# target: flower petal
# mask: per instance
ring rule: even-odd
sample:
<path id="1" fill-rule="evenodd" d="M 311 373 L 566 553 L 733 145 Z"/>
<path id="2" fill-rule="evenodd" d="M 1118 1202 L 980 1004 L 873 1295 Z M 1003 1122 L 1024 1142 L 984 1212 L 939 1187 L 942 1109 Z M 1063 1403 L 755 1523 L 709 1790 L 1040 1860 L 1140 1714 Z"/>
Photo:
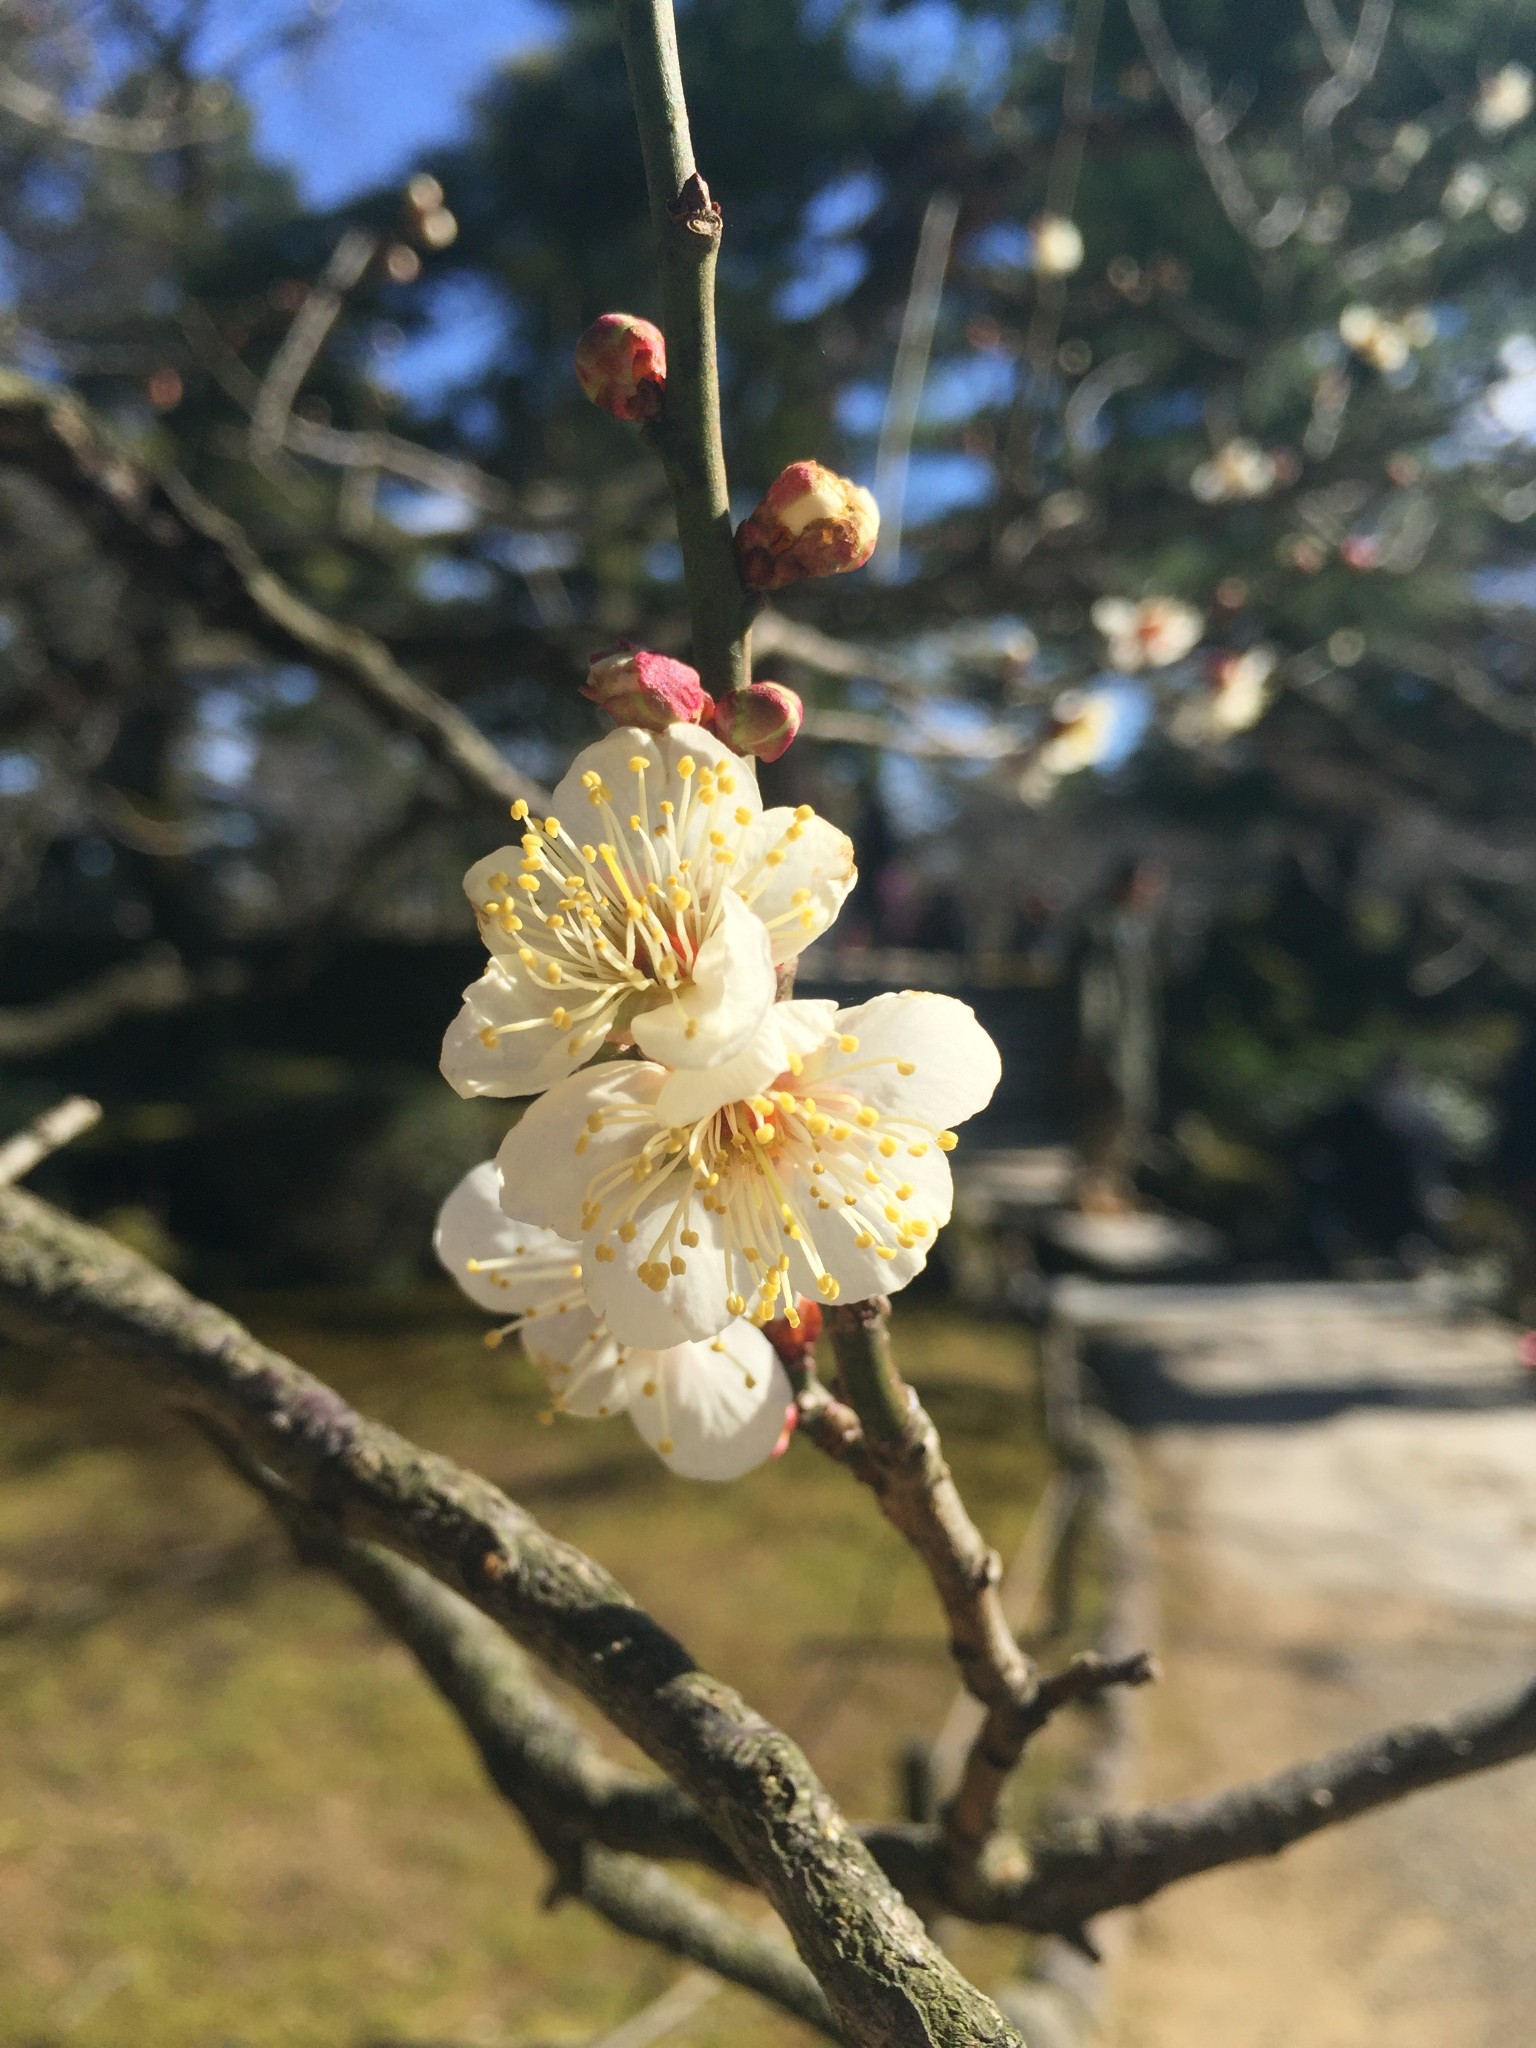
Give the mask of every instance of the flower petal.
<path id="1" fill-rule="evenodd" d="M 441 1072 L 461 1097 L 513 1096 L 540 1092 L 566 1076 L 594 1049 L 598 1035 L 592 1020 L 581 1026 L 577 1052 L 569 1049 L 578 1032 L 555 1026 L 552 1014 L 561 1001 L 570 1002 L 570 991 L 542 987 L 527 975 L 493 958 L 484 974 L 464 992 L 463 1006 L 445 1034 L 440 1060 Z"/>
<path id="2" fill-rule="evenodd" d="M 745 1047 L 733 1057 L 707 1068 L 673 1071 L 667 1076 L 655 1100 L 659 1121 L 672 1126 L 695 1123 L 730 1102 L 747 1099 L 762 1090 L 788 1070 L 792 1058 L 804 1058 L 823 1043 L 833 1028 L 837 1008 L 831 1000 L 795 1000 L 770 1005 L 756 1033 Z"/>
<path id="3" fill-rule="evenodd" d="M 636 1042 L 647 1056 L 673 1068 L 704 1068 L 739 1053 L 753 1037 L 773 1001 L 776 983 L 768 931 L 732 888 L 722 890 L 717 921 L 698 952 L 688 981 L 672 996 L 635 1016 L 631 1028 Z"/>
<path id="4" fill-rule="evenodd" d="M 638 1433 L 681 1477 L 724 1482 L 740 1476 L 769 1458 L 782 1432 L 793 1389 L 768 1340 L 750 1325 L 739 1320 L 711 1342 L 685 1344 L 662 1352 L 631 1355 L 629 1416 Z"/>
<path id="5" fill-rule="evenodd" d="M 633 1208 L 625 1227 L 634 1226 L 630 1237 L 619 1236 L 610 1218 L 602 1217 L 583 1245 L 583 1282 L 589 1301 L 622 1343 L 662 1350 L 686 1341 L 714 1336 L 732 1320 L 720 1218 L 691 1196 L 692 1179 L 686 1160 L 679 1160 L 669 1174 Z M 666 1268 L 665 1281 L 658 1287 L 647 1284 L 646 1274 L 659 1278 L 658 1268 Z M 697 1238 L 697 1244 L 685 1245 L 680 1234 L 684 1228 Z"/>
<path id="6" fill-rule="evenodd" d="M 624 1060 L 591 1068 L 562 1080 L 532 1102 L 502 1143 L 497 1159 L 502 1175 L 502 1205 L 510 1213 L 579 1241 L 584 1235 L 583 1213 L 590 1185 L 602 1172 L 636 1156 L 656 1128 L 652 1106 L 666 1070 L 650 1064 Z"/>
<path id="7" fill-rule="evenodd" d="M 883 1115 L 917 1120 L 941 1129 L 974 1115 L 988 1104 L 1002 1075 L 999 1051 L 968 1005 L 941 994 L 908 991 L 883 994 L 862 1005 L 839 1012 L 836 1022 L 839 1035 L 857 1040 L 855 1049 L 844 1053 L 834 1039 L 807 1064 L 801 1091 L 814 1094 L 817 1081 L 835 1084 L 845 1075 L 847 1091 Z"/>
<path id="8" fill-rule="evenodd" d="M 581 1294 L 578 1244 L 549 1230 L 512 1221 L 500 1206 L 501 1175 L 495 1161 L 485 1161 L 470 1170 L 452 1190 L 439 1211 L 433 1238 L 434 1250 L 447 1271 L 473 1302 L 502 1316 L 550 1314 L 558 1303 L 574 1300 L 572 1315 L 589 1336 L 595 1324 Z"/>
<path id="9" fill-rule="evenodd" d="M 731 802 L 757 813 L 762 808 L 753 764 L 739 757 L 711 733 L 696 725 L 675 725 L 658 734 L 627 725 L 613 730 L 579 754 L 554 791 L 553 810 L 578 840 L 588 835 L 585 821 L 593 807 L 583 777 L 594 771 L 615 795 L 615 807 L 623 817 L 631 812 L 638 779 L 628 763 L 637 756 L 646 758 L 645 788 L 652 810 L 665 798 L 681 809 L 691 779 L 678 774 L 679 763 L 691 758 L 696 769 L 705 767 L 724 772 L 734 781 Z"/>
<path id="10" fill-rule="evenodd" d="M 545 1377 L 557 1412 L 585 1419 L 601 1419 L 624 1412 L 629 1402 L 631 1386 L 626 1353 L 590 1309 L 583 1309 L 588 1334 L 578 1343 L 568 1341 L 576 1324 L 574 1315 L 523 1333 L 524 1348 Z"/>
<path id="11" fill-rule="evenodd" d="M 767 811 L 746 834 L 740 861 L 744 892 L 754 911 L 770 930 L 775 961 L 791 960 L 831 926 L 857 878 L 853 845 L 848 836 L 818 814 L 803 819 L 785 806 Z M 783 858 L 769 865 L 765 857 L 773 850 Z"/>

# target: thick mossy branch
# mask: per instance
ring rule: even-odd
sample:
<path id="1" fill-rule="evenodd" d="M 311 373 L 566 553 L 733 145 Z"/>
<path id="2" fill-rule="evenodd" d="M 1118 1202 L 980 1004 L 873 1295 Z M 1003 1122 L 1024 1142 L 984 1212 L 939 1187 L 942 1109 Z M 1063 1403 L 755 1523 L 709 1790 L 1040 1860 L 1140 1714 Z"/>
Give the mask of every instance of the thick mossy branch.
<path id="1" fill-rule="evenodd" d="M 515 768 L 467 717 L 405 671 L 381 641 L 357 627 L 335 621 L 308 604 L 262 561 L 245 532 L 174 471 L 153 473 L 129 457 L 79 400 L 10 373 L 0 373 L 0 463 L 12 463 L 57 492 L 111 558 L 127 567 L 137 580 L 285 660 L 311 666 L 349 689 L 393 727 L 409 734 L 474 797 L 500 803 L 549 801 L 540 786 Z"/>
<path id="2" fill-rule="evenodd" d="M 695 167 L 670 0 L 616 0 L 617 16 L 638 124 L 658 254 L 667 355 L 666 391 L 661 413 L 650 430 L 663 459 L 675 507 L 692 630 L 692 656 L 707 690 L 719 695 L 750 682 L 749 632 L 751 611 L 735 559 L 721 423 L 714 307 L 715 274 L 722 229 L 721 211 Z"/>
<path id="3" fill-rule="evenodd" d="M 699 1813 L 668 1781 L 645 1780 L 607 1759 L 539 1683 L 522 1653 L 491 1620 L 425 1572 L 381 1546 L 341 1535 L 331 1517 L 299 1500 L 283 1483 L 213 1426 L 207 1432 L 231 1465 L 271 1505 L 304 1562 L 330 1570 L 358 1595 L 390 1633 L 407 1646 L 474 1742 L 494 1786 L 520 1815 L 552 1866 L 551 1898 L 578 1897 L 617 1928 L 703 1966 L 759 1995 L 832 2038 L 841 2040 L 815 1979 L 788 1949 L 691 1891 L 649 1860 L 670 1853 L 739 1876 L 738 1867 Z"/>
<path id="4" fill-rule="evenodd" d="M 0 1311 L 8 1326 L 52 1342 L 73 1337 L 148 1374 L 179 1404 L 211 1419 L 347 1534 L 380 1542 L 463 1595 L 591 1700 L 689 1795 L 784 1921 L 848 2040 L 867 2048 L 981 2048 L 1020 2040 L 995 2007 L 954 1969 L 877 1865 L 793 1743 L 693 1661 L 596 1563 L 548 1533 L 489 1483 L 358 1415 L 339 1396 L 113 1239 L 18 1190 L 0 1191 Z"/>

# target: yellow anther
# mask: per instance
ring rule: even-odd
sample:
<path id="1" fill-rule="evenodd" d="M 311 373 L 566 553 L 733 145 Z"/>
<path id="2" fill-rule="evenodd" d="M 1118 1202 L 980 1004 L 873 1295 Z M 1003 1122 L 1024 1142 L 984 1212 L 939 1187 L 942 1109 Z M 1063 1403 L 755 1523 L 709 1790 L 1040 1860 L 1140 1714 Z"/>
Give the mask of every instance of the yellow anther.
<path id="1" fill-rule="evenodd" d="M 595 1249 L 595 1256 L 598 1262 L 605 1263 L 613 1262 L 616 1255 L 612 1246 L 605 1244 L 599 1244 Z"/>
<path id="2" fill-rule="evenodd" d="M 853 1053 L 859 1049 L 859 1041 L 857 1037 L 851 1034 L 841 1034 L 838 1038 L 838 1049 L 844 1053 Z"/>
<path id="3" fill-rule="evenodd" d="M 898 1149 L 895 1140 L 887 1136 L 880 1140 L 878 1150 L 882 1157 L 889 1158 L 893 1156 Z"/>
<path id="4" fill-rule="evenodd" d="M 536 893 L 540 885 L 539 877 L 535 874 L 523 874 L 518 877 L 517 886 L 526 893 Z"/>
<path id="5" fill-rule="evenodd" d="M 670 1270 L 673 1275 L 681 1275 L 686 1272 L 686 1263 L 681 1256 L 673 1255 L 670 1261 Z"/>
<path id="6" fill-rule="evenodd" d="M 772 849 L 765 856 L 765 864 L 771 867 L 776 867 L 783 864 L 785 857 L 783 853 L 777 849 Z"/>
<path id="7" fill-rule="evenodd" d="M 487 1026 L 481 1029 L 477 1035 L 480 1043 L 488 1050 L 496 1050 L 498 1043 L 498 1035 L 493 1027 Z"/>
<path id="8" fill-rule="evenodd" d="M 677 772 L 680 778 L 687 780 L 693 777 L 696 771 L 696 764 L 692 756 L 686 754 L 677 764 Z"/>
<path id="9" fill-rule="evenodd" d="M 717 777 L 718 788 L 724 793 L 728 794 L 733 793 L 735 786 L 735 775 L 722 770 Z"/>
<path id="10" fill-rule="evenodd" d="M 646 757 L 640 753 L 630 757 L 627 765 L 630 771 L 638 774 L 643 773 L 649 764 Z"/>
<path id="11" fill-rule="evenodd" d="M 680 1233 L 680 1240 L 684 1246 L 691 1249 L 697 1247 L 700 1241 L 699 1233 L 691 1229 L 684 1228 Z"/>
<path id="12" fill-rule="evenodd" d="M 910 1077 L 916 1072 L 915 1063 L 908 1061 L 897 1061 L 897 1073 L 903 1077 Z"/>
<path id="13" fill-rule="evenodd" d="M 594 1111 L 589 1113 L 585 1120 L 587 1129 L 595 1134 L 603 1130 L 605 1121 L 603 1111 Z"/>
<path id="14" fill-rule="evenodd" d="M 672 1454 L 675 1447 L 673 1441 L 669 1438 L 659 1438 L 656 1446 L 658 1453 L 664 1457 Z"/>
<path id="15" fill-rule="evenodd" d="M 658 804 L 658 809 L 661 814 L 667 817 L 673 816 L 675 812 L 675 806 L 671 799 L 662 799 Z"/>
<path id="16" fill-rule="evenodd" d="M 637 1234 L 637 1228 L 633 1221 L 626 1220 L 619 1227 L 618 1234 L 621 1240 L 626 1243 L 633 1242 Z"/>
<path id="17" fill-rule="evenodd" d="M 558 1030 L 564 1031 L 568 1029 L 570 1024 L 570 1015 L 562 1006 L 557 1006 L 551 1013 L 551 1024 Z"/>
<path id="18" fill-rule="evenodd" d="M 911 1183 L 903 1183 L 896 1188 L 896 1197 L 898 1201 L 908 1201 L 912 1196 L 914 1191 Z"/>
<path id="19" fill-rule="evenodd" d="M 558 962 L 550 961 L 546 970 L 546 980 L 550 986 L 557 986 L 561 984 L 563 979 L 563 972 Z"/>
<path id="20" fill-rule="evenodd" d="M 815 816 L 813 806 L 803 803 L 796 808 L 794 815 L 797 821 L 803 823 Z"/>
<path id="21" fill-rule="evenodd" d="M 746 806 L 738 806 L 734 812 L 734 821 L 741 826 L 745 826 L 751 823 L 753 814 Z"/>
<path id="22" fill-rule="evenodd" d="M 818 1292 L 827 1300 L 837 1299 L 841 1291 L 839 1282 L 829 1273 L 824 1273 L 818 1277 Z"/>
<path id="23" fill-rule="evenodd" d="M 855 1237 L 855 1246 L 860 1249 L 869 1249 L 874 1243 L 873 1235 L 866 1231 L 862 1231 Z"/>
<path id="24" fill-rule="evenodd" d="M 543 829 L 547 837 L 555 838 L 559 835 L 561 828 L 559 819 L 550 815 L 543 821 Z"/>
<path id="25" fill-rule="evenodd" d="M 864 1172 L 864 1179 L 870 1185 L 878 1188 L 881 1184 L 880 1175 L 873 1167 L 867 1167 Z"/>
<path id="26" fill-rule="evenodd" d="M 656 1382 L 653 1380 L 647 1380 L 642 1387 L 642 1394 L 647 1397 L 655 1397 L 657 1390 Z"/>
<path id="27" fill-rule="evenodd" d="M 738 1293 L 731 1293 L 727 1299 L 727 1308 L 732 1315 L 739 1317 L 745 1313 L 746 1305 L 744 1297 Z"/>
<path id="28" fill-rule="evenodd" d="M 529 814 L 529 807 L 526 801 L 519 799 L 511 805 L 511 815 L 514 820 L 521 821 L 526 819 Z"/>
<path id="29" fill-rule="evenodd" d="M 898 1207 L 893 1204 L 887 1204 L 884 1208 L 883 1213 L 887 1221 L 894 1223 L 899 1223 L 901 1219 L 901 1213 Z"/>
<path id="30" fill-rule="evenodd" d="M 939 1134 L 936 1142 L 941 1150 L 947 1152 L 952 1151 L 957 1145 L 959 1141 L 956 1133 L 950 1130 L 945 1130 Z"/>
<path id="31" fill-rule="evenodd" d="M 855 1120 L 861 1128 L 868 1129 L 875 1127 L 878 1122 L 878 1114 L 874 1109 L 866 1105 L 858 1111 Z"/>

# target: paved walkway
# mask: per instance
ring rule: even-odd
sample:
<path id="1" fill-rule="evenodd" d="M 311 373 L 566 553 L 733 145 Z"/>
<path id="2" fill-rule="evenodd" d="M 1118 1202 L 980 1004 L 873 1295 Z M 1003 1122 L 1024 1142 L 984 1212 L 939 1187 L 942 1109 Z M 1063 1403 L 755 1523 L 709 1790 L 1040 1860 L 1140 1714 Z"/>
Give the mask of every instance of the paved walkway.
<path id="1" fill-rule="evenodd" d="M 1083 1328 L 1112 1404 L 1139 1434 L 1158 1554 L 1167 1680 L 1151 1701 L 1148 1795 L 1176 1798 L 1272 1769 L 1391 1722 L 1452 1709 L 1536 1673 L 1536 1397 L 1505 1325 L 1452 1320 L 1413 1288 L 1392 1286 L 1127 1287 L 1063 1282 L 1061 1304 Z M 1536 2041 L 1536 1761 L 1412 1799 L 1263 1863 L 1212 1873 L 1143 1908 L 1120 1979 L 1113 2048 L 1532 2048 Z"/>

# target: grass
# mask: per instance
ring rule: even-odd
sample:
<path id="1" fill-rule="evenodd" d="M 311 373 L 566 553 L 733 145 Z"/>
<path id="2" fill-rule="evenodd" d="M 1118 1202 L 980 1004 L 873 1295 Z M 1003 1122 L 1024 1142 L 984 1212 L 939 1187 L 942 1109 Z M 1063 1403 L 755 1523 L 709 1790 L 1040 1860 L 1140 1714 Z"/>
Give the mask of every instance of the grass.
<path id="1" fill-rule="evenodd" d="M 345 2048 L 583 2042 L 635 2011 L 676 1977 L 678 1964 L 608 1931 L 577 1904 L 542 1912 L 543 1867 L 414 1666 L 337 1586 L 297 1568 L 267 1519 L 182 1425 L 149 1408 L 134 1385 L 96 1367 L 0 1355 L 0 2040 L 33 2048 Z M 259 1332 L 405 1432 L 488 1473 L 556 1530 L 600 1558 L 699 1658 L 803 1742 L 837 1795 L 857 1813 L 892 1812 L 902 1740 L 938 1728 L 954 1689 L 930 1595 L 918 1569 L 859 1488 L 805 1444 L 735 1486 L 692 1486 L 669 1475 L 622 1422 L 539 1426 L 540 1388 L 520 1358 L 483 1351 L 477 1325 L 444 1295 L 403 1304 L 259 1301 L 244 1308 Z M 934 1414 L 973 1510 L 1005 1554 L 1021 1537 L 1044 1476 L 1025 1337 L 921 1305 L 898 1313 L 900 1353 Z M 724 1992 L 675 2035 L 680 2048 L 784 2048 L 812 2037 L 736 1992 Z M 983 1980 L 1009 1973 L 1017 1941 L 967 1934 L 957 1960 Z"/>

